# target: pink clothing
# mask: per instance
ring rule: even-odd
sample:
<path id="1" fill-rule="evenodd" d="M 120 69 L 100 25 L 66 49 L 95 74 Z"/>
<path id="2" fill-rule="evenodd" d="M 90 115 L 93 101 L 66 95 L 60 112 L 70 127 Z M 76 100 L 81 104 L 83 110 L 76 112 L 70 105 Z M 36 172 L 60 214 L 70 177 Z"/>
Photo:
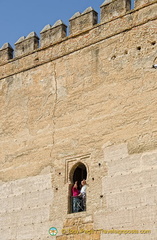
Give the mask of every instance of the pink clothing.
<path id="1" fill-rule="evenodd" d="M 72 187 L 72 196 L 78 196 L 80 192 L 77 188 Z"/>

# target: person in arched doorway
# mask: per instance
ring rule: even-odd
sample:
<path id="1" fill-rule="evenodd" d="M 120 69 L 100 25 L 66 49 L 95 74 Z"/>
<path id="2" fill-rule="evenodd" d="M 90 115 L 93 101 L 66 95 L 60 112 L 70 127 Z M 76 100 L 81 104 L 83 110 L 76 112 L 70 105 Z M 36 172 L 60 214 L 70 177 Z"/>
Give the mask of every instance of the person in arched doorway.
<path id="1" fill-rule="evenodd" d="M 81 193 L 80 192 L 78 189 L 78 185 L 77 180 L 72 188 L 72 212 L 78 212 L 79 210 L 79 206 L 78 201 L 79 203 L 79 197 L 77 196 Z"/>
<path id="2" fill-rule="evenodd" d="M 76 196 L 75 197 L 79 195 L 80 191 L 78 189 L 78 185 L 77 180 L 72 188 L 72 196 Z"/>
<path id="3" fill-rule="evenodd" d="M 86 192 L 87 186 L 86 181 L 84 178 L 81 182 L 82 187 L 79 195 L 80 196 L 82 197 L 83 210 L 85 211 L 86 209 Z"/>

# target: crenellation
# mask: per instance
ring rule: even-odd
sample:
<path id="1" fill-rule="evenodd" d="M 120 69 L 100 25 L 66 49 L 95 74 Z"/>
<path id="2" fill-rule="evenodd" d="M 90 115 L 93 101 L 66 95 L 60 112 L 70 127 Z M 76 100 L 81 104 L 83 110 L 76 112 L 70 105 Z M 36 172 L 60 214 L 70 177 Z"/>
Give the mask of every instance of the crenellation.
<path id="1" fill-rule="evenodd" d="M 131 6 L 131 1 L 129 0 L 105 0 L 103 4 L 100 6 L 101 10 L 101 22 L 107 22 L 124 14 L 128 11 L 130 10 Z"/>
<path id="2" fill-rule="evenodd" d="M 76 34 L 80 32 L 88 29 L 92 27 L 96 24 L 97 24 L 98 20 L 98 14 L 92 7 L 88 7 L 82 14 L 79 12 L 75 13 L 69 20 L 70 24 L 69 29 L 71 35 Z"/>
<path id="3" fill-rule="evenodd" d="M 63 20 L 57 20 L 59 21 L 55 21 L 57 22 L 52 26 L 49 24 L 44 27 L 40 33 L 41 37 L 41 47 L 49 45 L 53 43 L 55 43 L 66 37 L 67 30 L 67 26 L 61 21 Z"/>
<path id="4" fill-rule="evenodd" d="M 8 48 L 4 47 L 0 48 L 0 65 L 11 59 L 15 56 L 16 57 L 22 56 L 23 54 L 27 54 L 32 52 L 40 47 L 40 48 L 49 46 L 63 40 L 67 35 L 67 27 L 60 19 L 53 25 L 47 24 L 40 33 L 41 37 L 40 40 L 35 32 L 31 32 L 27 37 L 23 36 L 19 38 L 15 44 L 15 52 L 10 45 Z M 103 4 L 100 7 L 101 14 L 100 19 L 100 24 L 108 24 L 112 21 L 117 20 L 115 19 L 127 16 L 128 11 L 131 9 L 131 0 L 105 0 Z M 69 30 L 70 36 L 72 35 L 79 34 L 90 29 L 98 23 L 98 14 L 92 7 L 88 7 L 83 13 L 77 12 L 69 19 Z M 131 11 L 136 14 L 136 9 L 138 10 L 139 7 L 152 5 L 150 4 L 154 3 L 155 5 L 156 1 L 154 0 L 135 0 L 135 11 Z M 132 18 L 132 26 L 136 23 L 133 21 L 138 18 Z M 121 22 L 123 26 L 127 24 L 126 22 Z M 148 17 L 148 13 L 144 14 Z M 113 32 L 114 35 L 114 28 L 112 28 Z M 140 18 L 140 15 L 137 17 Z"/>
<path id="5" fill-rule="evenodd" d="M 21 56 L 21 55 L 32 52 L 33 51 L 39 47 L 39 38 L 35 32 L 32 32 L 28 34 L 27 37 L 22 36 L 22 37 L 19 38 L 15 44 L 15 57 Z"/>
<path id="6" fill-rule="evenodd" d="M 9 43 L 5 43 L 0 50 L 0 63 L 2 63 L 8 61 L 8 60 L 13 58 L 13 54 L 14 50 L 13 49 Z"/>

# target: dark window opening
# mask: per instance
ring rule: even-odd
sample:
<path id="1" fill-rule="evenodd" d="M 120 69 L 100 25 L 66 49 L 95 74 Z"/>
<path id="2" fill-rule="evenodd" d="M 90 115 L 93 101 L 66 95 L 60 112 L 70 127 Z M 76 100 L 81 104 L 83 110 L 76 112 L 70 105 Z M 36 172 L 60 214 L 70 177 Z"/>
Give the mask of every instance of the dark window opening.
<path id="1" fill-rule="evenodd" d="M 87 173 L 86 168 L 84 164 L 81 164 L 77 167 L 76 168 L 73 175 L 73 180 L 72 178 L 73 181 L 73 185 L 77 180 L 78 184 L 78 188 L 80 191 L 81 187 L 81 182 L 82 180 L 87 178 Z"/>

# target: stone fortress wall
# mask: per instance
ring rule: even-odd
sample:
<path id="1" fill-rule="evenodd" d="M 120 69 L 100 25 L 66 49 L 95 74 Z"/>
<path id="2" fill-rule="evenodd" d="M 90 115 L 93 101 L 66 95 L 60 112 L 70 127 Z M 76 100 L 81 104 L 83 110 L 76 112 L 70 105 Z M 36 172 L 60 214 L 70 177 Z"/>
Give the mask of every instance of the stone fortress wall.
<path id="1" fill-rule="evenodd" d="M 130 0 L 106 0 L 101 7 L 100 23 L 97 23 L 97 13 L 91 8 L 86 9 L 82 14 L 76 13 L 70 20 L 70 35 L 66 36 L 66 26 L 60 19 L 53 26 L 47 25 L 41 32 L 40 42 L 37 35 L 33 32 L 26 37 L 21 37 L 15 44 L 15 51 L 7 42 L 0 50 L 0 151 L 0 193 L 0 240 L 44 240 L 48 239 L 67 240 L 73 239 L 78 240 L 86 239 L 95 240 L 156 240 L 157 236 L 157 145 L 157 71 L 154 66 L 157 62 L 157 0 L 136 0 L 134 9 L 130 11 Z M 69 186 L 72 182 L 72 172 L 79 163 L 83 163 L 87 170 L 87 210 L 79 213 L 69 213 Z M 50 236 L 48 231 L 50 227 L 56 227 L 59 233 L 55 236 Z"/>

